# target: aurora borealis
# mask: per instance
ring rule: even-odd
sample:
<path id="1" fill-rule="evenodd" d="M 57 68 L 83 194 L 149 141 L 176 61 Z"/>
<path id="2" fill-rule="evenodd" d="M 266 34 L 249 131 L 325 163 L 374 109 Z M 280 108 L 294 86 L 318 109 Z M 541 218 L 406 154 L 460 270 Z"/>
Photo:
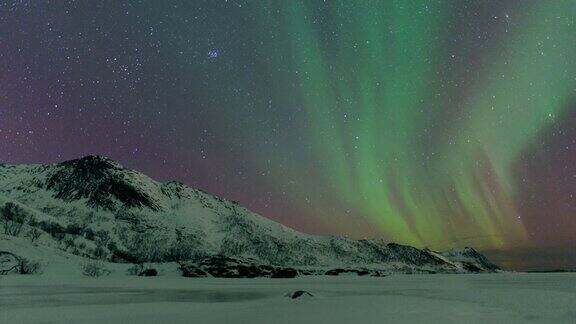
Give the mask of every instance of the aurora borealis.
<path id="1" fill-rule="evenodd" d="M 239 202 L 265 216 L 305 232 L 377 238 L 437 249 L 471 245 L 492 254 L 505 266 L 520 268 L 576 267 L 576 63 L 576 1 L 208 1 L 2 1 L 0 9 L 0 161 L 11 163 L 54 162 L 90 154 L 103 154 L 160 180 L 175 179 Z"/>

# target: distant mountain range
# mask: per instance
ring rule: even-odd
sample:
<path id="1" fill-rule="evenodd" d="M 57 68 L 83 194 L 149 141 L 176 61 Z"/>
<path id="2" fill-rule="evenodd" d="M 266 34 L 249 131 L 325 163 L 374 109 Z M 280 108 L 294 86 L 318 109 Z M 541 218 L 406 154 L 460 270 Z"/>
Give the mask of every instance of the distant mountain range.
<path id="1" fill-rule="evenodd" d="M 266 265 L 310 269 L 376 269 L 389 272 L 437 272 L 450 273 L 499 271 L 498 267 L 472 248 L 439 252 L 375 240 L 355 240 L 332 236 L 318 236 L 301 233 L 252 212 L 236 203 L 175 182 L 160 183 L 141 173 L 127 169 L 110 159 L 99 156 L 89 156 L 51 165 L 0 165 L 0 215 L 3 221 L 5 235 L 25 237 L 32 241 L 41 238 L 44 245 L 86 258 L 117 262 L 185 262 L 213 257 L 246 260 Z"/>

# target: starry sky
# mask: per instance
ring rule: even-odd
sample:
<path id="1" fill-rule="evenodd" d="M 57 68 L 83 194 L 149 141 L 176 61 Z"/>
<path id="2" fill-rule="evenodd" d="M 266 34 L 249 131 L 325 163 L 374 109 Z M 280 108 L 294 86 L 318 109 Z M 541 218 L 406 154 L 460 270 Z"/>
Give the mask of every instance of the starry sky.
<path id="1" fill-rule="evenodd" d="M 344 235 L 353 238 L 376 238 L 435 249 L 474 245 L 507 268 L 526 269 L 576 268 L 576 1 L 282 1 L 278 0 L 112 1 L 0 1 L 0 163 L 57 162 L 90 154 L 102 154 L 160 180 L 176 180 L 238 202 L 269 218 L 308 233 Z"/>

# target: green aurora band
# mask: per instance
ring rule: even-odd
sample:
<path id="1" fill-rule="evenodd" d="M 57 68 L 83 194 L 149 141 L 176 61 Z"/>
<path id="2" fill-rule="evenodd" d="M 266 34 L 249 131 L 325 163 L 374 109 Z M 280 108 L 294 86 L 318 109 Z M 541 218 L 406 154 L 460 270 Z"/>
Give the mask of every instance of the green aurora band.
<path id="1" fill-rule="evenodd" d="M 293 70 L 297 71 L 298 94 L 308 118 L 303 137 L 310 140 L 320 181 L 301 179 L 310 188 L 323 188 L 314 200 L 322 201 L 323 197 L 338 197 L 338 206 L 367 217 L 387 239 L 420 246 L 444 247 L 464 242 L 483 248 L 503 248 L 522 245 L 528 238 L 518 211 L 515 186 L 515 162 L 526 147 L 537 139 L 538 135 L 564 113 L 575 86 L 576 65 L 570 60 L 576 56 L 575 24 L 563 14 L 576 11 L 576 1 L 540 2 L 518 17 L 496 17 L 500 34 L 498 44 L 481 53 L 481 59 L 471 61 L 448 52 L 445 40 L 457 27 L 455 14 L 445 9 L 446 2 L 416 1 L 336 1 L 327 9 L 320 9 L 309 2 L 288 1 L 281 4 L 271 2 L 266 5 L 264 23 L 283 25 L 288 45 L 278 43 L 272 46 L 288 46 Z M 438 79 L 454 79 L 459 72 L 465 74 L 468 84 L 442 83 Z M 301 165 L 291 175 L 302 178 Z"/>

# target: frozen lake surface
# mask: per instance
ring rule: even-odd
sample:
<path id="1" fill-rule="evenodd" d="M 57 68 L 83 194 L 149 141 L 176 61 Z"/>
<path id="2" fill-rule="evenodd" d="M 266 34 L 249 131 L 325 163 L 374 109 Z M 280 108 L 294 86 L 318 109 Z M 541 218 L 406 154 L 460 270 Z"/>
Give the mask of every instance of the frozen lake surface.
<path id="1" fill-rule="evenodd" d="M 518 273 L 470 275 L 393 275 L 383 278 L 343 277 L 305 277 L 294 279 L 246 279 L 186 278 L 165 276 L 144 278 L 138 277 L 71 278 L 43 276 L 21 276 L 13 275 L 0 277 L 0 323 L 292 323 L 523 323 L 527 322 L 546 323 L 576 323 L 576 273 L 524 274 Z M 296 299 L 284 297 L 287 292 L 304 289 L 315 296 Z"/>

